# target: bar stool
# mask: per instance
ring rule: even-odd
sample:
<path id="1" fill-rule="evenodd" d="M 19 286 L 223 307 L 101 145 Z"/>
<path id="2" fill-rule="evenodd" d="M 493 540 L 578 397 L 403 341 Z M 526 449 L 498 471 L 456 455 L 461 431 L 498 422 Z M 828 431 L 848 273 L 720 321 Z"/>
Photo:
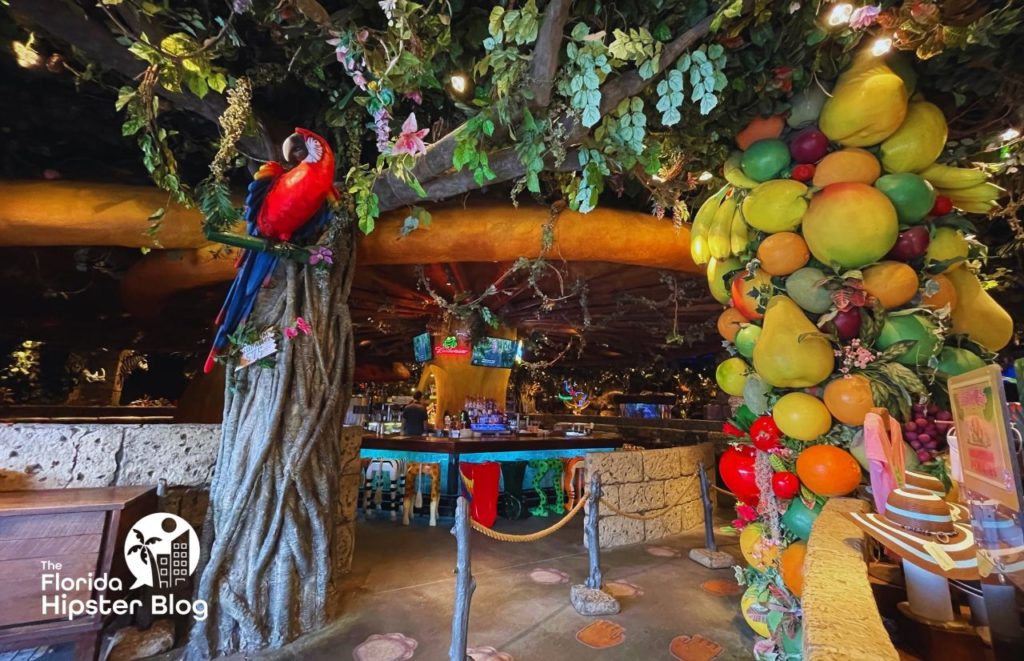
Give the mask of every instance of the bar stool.
<path id="1" fill-rule="evenodd" d="M 405 473 L 403 512 L 403 525 L 410 526 L 410 518 L 413 512 L 414 498 L 416 506 L 422 506 L 421 481 L 424 475 L 429 476 L 431 488 L 430 493 L 430 516 L 429 525 L 436 527 L 440 497 L 440 480 L 441 474 L 440 463 L 434 462 L 408 462 Z"/>
<path id="2" fill-rule="evenodd" d="M 539 502 L 537 506 L 529 509 L 530 515 L 544 517 L 554 514 L 560 515 L 565 513 L 563 501 L 563 464 L 561 458 L 546 458 L 529 460 L 529 467 L 533 470 L 532 486 L 538 497 Z M 553 504 L 549 506 L 547 495 L 541 485 L 549 472 L 552 473 L 552 481 L 554 486 L 555 498 Z"/>
<path id="3" fill-rule="evenodd" d="M 385 502 L 384 493 L 388 493 L 387 506 L 391 520 L 397 520 L 399 482 L 404 475 L 404 461 L 397 459 L 375 458 L 362 459 L 365 464 L 364 474 L 363 503 L 364 516 L 369 519 L 369 514 L 372 510 L 383 511 Z"/>
<path id="4" fill-rule="evenodd" d="M 585 469 L 585 458 L 581 456 L 562 458 L 563 468 L 563 487 L 565 494 L 565 507 L 569 509 L 576 505 L 578 498 L 582 498 L 585 491 L 586 480 Z"/>

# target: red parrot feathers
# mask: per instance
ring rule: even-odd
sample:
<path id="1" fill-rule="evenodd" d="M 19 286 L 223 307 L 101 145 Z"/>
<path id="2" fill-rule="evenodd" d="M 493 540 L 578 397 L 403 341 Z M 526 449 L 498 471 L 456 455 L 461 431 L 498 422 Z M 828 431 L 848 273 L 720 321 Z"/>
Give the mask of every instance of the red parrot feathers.
<path id="1" fill-rule="evenodd" d="M 279 241 L 313 241 L 329 218 L 328 199 L 337 199 L 338 194 L 334 187 L 334 153 L 322 137 L 306 129 L 296 128 L 295 133 L 284 142 L 284 159 L 302 161 L 288 171 L 278 162 L 267 163 L 260 168 L 249 187 L 243 214 L 247 222 L 249 234 Z M 273 254 L 246 250 L 239 259 L 237 274 L 215 323 L 219 325 L 210 354 L 204 367 L 205 373 L 212 370 L 216 356 L 227 344 L 229 335 L 248 318 L 260 288 L 272 274 L 279 258 Z"/>

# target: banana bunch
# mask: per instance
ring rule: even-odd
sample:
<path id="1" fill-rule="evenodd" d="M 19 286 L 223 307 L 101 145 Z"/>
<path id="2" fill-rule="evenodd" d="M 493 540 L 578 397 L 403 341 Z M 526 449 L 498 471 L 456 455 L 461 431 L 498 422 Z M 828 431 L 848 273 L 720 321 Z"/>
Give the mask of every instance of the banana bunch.
<path id="1" fill-rule="evenodd" d="M 962 168 L 950 166 L 939 163 L 934 163 L 918 173 L 937 189 L 955 190 L 969 188 L 987 182 L 987 173 L 983 170 L 971 168 Z"/>
<path id="2" fill-rule="evenodd" d="M 954 206 L 966 212 L 987 214 L 991 210 L 999 207 L 997 200 L 1005 194 L 1005 190 L 999 186 L 990 182 L 985 182 L 967 188 L 951 189 L 936 188 L 936 194 L 948 197 L 952 202 Z"/>
<path id="3" fill-rule="evenodd" d="M 737 188 L 744 189 L 751 189 L 759 185 L 759 183 L 745 174 L 740 167 L 740 161 L 742 153 L 738 151 L 734 151 L 727 159 L 723 167 L 723 174 L 725 179 L 731 184 Z"/>
<path id="4" fill-rule="evenodd" d="M 712 256 L 719 261 L 744 252 L 750 240 L 750 230 L 744 219 L 740 208 L 738 190 L 727 185 L 706 201 L 697 212 L 691 228 L 691 256 L 696 264 L 706 264 Z"/>
<path id="5" fill-rule="evenodd" d="M 999 206 L 997 200 L 1005 194 L 1005 189 L 987 181 L 987 172 L 979 169 L 954 167 L 938 163 L 935 163 L 919 173 L 935 187 L 937 195 L 948 197 L 956 208 L 969 213 L 986 213 Z"/>

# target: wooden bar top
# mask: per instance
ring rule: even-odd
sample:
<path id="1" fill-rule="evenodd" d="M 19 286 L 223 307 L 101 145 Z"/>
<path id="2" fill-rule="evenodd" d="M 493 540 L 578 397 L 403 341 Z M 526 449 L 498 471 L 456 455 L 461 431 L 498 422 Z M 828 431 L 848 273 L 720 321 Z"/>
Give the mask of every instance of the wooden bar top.
<path id="1" fill-rule="evenodd" d="M 49 514 L 71 512 L 123 510 L 128 504 L 153 490 L 155 487 L 141 486 L 116 487 L 55 489 L 0 492 L 0 517 L 30 514 Z"/>
<path id="2" fill-rule="evenodd" d="M 450 454 L 461 454 L 547 450 L 570 450 L 594 448 L 617 448 L 627 442 L 623 437 L 613 434 L 595 434 L 588 436 L 568 436 L 560 432 L 554 432 L 544 435 L 505 435 L 465 438 L 454 438 L 427 436 L 378 436 L 370 434 L 364 435 L 362 441 L 362 449 L 388 450 Z"/>

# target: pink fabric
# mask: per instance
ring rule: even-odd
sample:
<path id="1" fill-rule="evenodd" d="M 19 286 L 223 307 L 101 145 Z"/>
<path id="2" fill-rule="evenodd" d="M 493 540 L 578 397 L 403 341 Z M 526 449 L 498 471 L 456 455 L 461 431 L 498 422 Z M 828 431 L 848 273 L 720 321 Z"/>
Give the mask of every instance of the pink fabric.
<path id="1" fill-rule="evenodd" d="M 884 513 L 886 501 L 890 492 L 902 483 L 905 470 L 903 439 L 899 422 L 891 417 L 889 419 L 889 429 L 887 434 L 881 415 L 870 411 L 865 417 L 864 426 L 864 442 L 865 454 L 869 464 L 869 474 L 876 511 L 880 514 Z"/>

